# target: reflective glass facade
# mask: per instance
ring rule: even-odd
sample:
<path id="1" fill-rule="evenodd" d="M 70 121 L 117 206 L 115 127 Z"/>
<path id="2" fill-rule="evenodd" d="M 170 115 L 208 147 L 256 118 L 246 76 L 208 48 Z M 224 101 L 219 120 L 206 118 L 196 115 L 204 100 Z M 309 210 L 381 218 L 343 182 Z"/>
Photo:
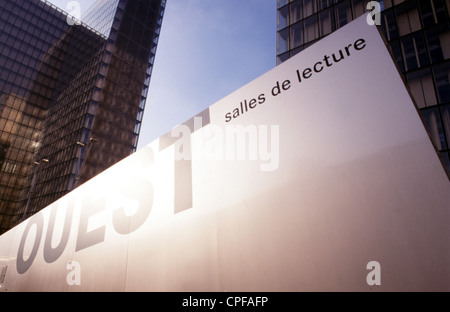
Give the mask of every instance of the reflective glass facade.
<path id="1" fill-rule="evenodd" d="M 383 0 L 379 1 L 381 11 L 379 29 L 388 43 L 392 54 L 409 88 L 433 142 L 450 176 L 450 24 L 450 0 Z M 277 64 L 281 63 L 325 36 L 365 13 L 369 12 L 367 8 L 368 0 L 278 0 L 277 21 Z"/>
<path id="2" fill-rule="evenodd" d="M 116 11 L 115 9 L 119 1 L 120 0 L 99 0 L 88 10 L 82 18 L 83 23 L 88 25 L 98 31 L 103 35 L 108 36 L 113 22 Z"/>
<path id="3" fill-rule="evenodd" d="M 38 211 L 136 150 L 137 142 L 165 6 L 165 0 L 99 0 L 86 15 L 86 23 L 68 23 L 66 13 L 44 1 L 36 0 L 0 0 L 0 115 L 0 233 L 4 232 L 22 220 Z"/>

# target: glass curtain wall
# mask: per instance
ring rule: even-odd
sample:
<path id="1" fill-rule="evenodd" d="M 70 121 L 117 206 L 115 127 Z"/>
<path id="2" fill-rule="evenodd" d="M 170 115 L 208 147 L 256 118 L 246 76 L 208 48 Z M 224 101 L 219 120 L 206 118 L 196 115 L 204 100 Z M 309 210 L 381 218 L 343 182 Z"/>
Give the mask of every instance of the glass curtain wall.
<path id="1" fill-rule="evenodd" d="M 83 23 L 68 23 L 67 14 L 46 1 L 34 0 L 1 0 L 0 6 L 0 129 L 0 233 L 4 232 L 19 222 L 32 215 L 115 163 L 134 152 L 136 148 L 165 6 L 165 0 L 98 0 L 85 18 L 91 25 Z"/>
<path id="2" fill-rule="evenodd" d="M 450 114 L 450 7 L 449 0 L 380 0 L 381 15 L 381 22 L 378 27 L 388 43 L 392 55 L 405 79 L 418 108 L 421 116 L 442 161 L 450 178 Z M 278 0 L 277 47 L 277 64 L 280 64 L 300 51 L 356 18 L 368 12 L 367 8 L 368 0 Z"/>

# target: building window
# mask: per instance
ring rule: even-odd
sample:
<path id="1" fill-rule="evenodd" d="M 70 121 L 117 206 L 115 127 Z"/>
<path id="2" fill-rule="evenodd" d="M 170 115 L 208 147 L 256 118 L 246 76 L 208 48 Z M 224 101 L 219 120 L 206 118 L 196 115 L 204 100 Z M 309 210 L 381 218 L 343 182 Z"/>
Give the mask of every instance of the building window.
<path id="1" fill-rule="evenodd" d="M 334 15 L 332 9 L 327 9 L 319 14 L 320 34 L 322 36 L 324 36 L 334 31 L 335 29 Z"/>
<path id="2" fill-rule="evenodd" d="M 282 29 L 288 26 L 289 21 L 288 18 L 289 9 L 287 6 L 278 10 L 278 20 L 277 18 L 278 23 L 277 24 L 278 30 Z"/>
<path id="3" fill-rule="evenodd" d="M 315 13 L 316 11 L 316 0 L 303 0 L 303 11 L 304 17 L 307 17 Z"/>
<path id="4" fill-rule="evenodd" d="M 445 133 L 447 139 L 447 143 L 450 137 L 450 105 L 446 105 L 441 107 L 442 109 L 442 121 L 444 129 L 444 133 Z M 447 144 L 447 148 L 448 148 L 448 144 Z"/>
<path id="5" fill-rule="evenodd" d="M 437 102 L 434 85 L 430 70 L 426 69 L 421 71 L 412 73 L 407 75 L 407 79 L 410 90 L 419 109 L 420 108 L 435 105 L 437 104 Z"/>
<path id="6" fill-rule="evenodd" d="M 353 4 L 354 10 L 355 18 L 360 16 L 368 12 L 366 8 L 367 7 L 367 3 L 371 0 L 353 0 Z"/>
<path id="7" fill-rule="evenodd" d="M 278 8 L 279 8 L 285 5 L 290 1 L 288 0 L 277 0 L 277 2 Z"/>
<path id="8" fill-rule="evenodd" d="M 429 108 L 421 111 L 426 125 L 432 140 L 434 144 L 438 150 L 443 150 L 447 148 L 447 146 L 444 134 L 438 107 Z"/>
<path id="9" fill-rule="evenodd" d="M 434 29 L 427 31 L 426 36 L 431 62 L 434 63 L 450 58 L 450 30 L 448 30 L 448 26 L 446 24 L 445 29 Z"/>
<path id="10" fill-rule="evenodd" d="M 421 29 L 421 25 L 418 10 L 414 2 L 409 2 L 410 4 L 401 7 L 396 9 L 397 15 L 397 19 L 399 35 L 403 36 L 415 31 Z"/>
<path id="11" fill-rule="evenodd" d="M 439 153 L 446 169 L 448 174 L 450 175 L 450 152 L 441 152 Z"/>
<path id="12" fill-rule="evenodd" d="M 292 2 L 290 5 L 290 24 L 293 24 L 301 20 L 303 16 L 302 13 L 302 1 L 300 0 L 299 0 Z"/>
<path id="13" fill-rule="evenodd" d="M 291 34 L 289 35 L 291 36 L 290 40 L 291 46 L 290 44 L 290 49 L 293 49 L 303 44 L 303 30 L 302 23 L 298 23 L 291 26 L 290 29 Z"/>
<path id="14" fill-rule="evenodd" d="M 278 55 L 277 58 L 277 65 L 278 65 L 289 59 L 290 55 L 289 57 L 289 53 L 285 53 L 281 55 Z"/>
<path id="15" fill-rule="evenodd" d="M 450 102 L 450 63 L 446 64 L 444 64 L 440 66 L 435 67 L 433 70 L 435 78 L 435 82 L 437 90 L 439 100 L 439 104 L 440 103 Z"/>
<path id="16" fill-rule="evenodd" d="M 428 64 L 428 59 L 426 50 L 425 43 L 421 34 L 416 34 L 416 35 L 405 38 L 402 39 L 401 43 L 403 56 L 405 63 L 405 70 L 408 71 L 419 68 L 423 66 Z"/>
<path id="17" fill-rule="evenodd" d="M 336 18 L 337 28 L 339 28 L 345 25 L 351 21 L 352 21 L 352 12 L 349 0 L 348 0 L 338 4 L 335 8 L 336 8 Z"/>
<path id="18" fill-rule="evenodd" d="M 288 28 L 282 30 L 277 33 L 277 54 L 281 54 L 288 51 L 289 45 L 289 30 Z"/>
<path id="19" fill-rule="evenodd" d="M 305 19 L 304 24 L 304 42 L 307 43 L 314 40 L 318 38 L 318 33 L 319 35 L 318 28 L 317 16 L 315 15 L 309 18 Z"/>
<path id="20" fill-rule="evenodd" d="M 301 47 L 299 47 L 290 51 L 290 57 L 292 57 L 300 52 L 304 49 L 302 45 Z"/>
<path id="21" fill-rule="evenodd" d="M 443 0 L 423 0 L 419 1 L 422 20 L 424 27 L 431 26 L 436 24 L 447 20 L 447 14 L 445 6 Z M 447 0 L 447 7 L 450 4 Z"/>
<path id="22" fill-rule="evenodd" d="M 392 6 L 391 0 L 379 0 L 381 1 L 377 1 L 380 3 L 382 11 L 386 9 L 391 8 Z"/>
<path id="23" fill-rule="evenodd" d="M 6 162 L 3 164 L 2 171 L 6 173 L 13 174 L 15 171 L 17 167 L 17 165 L 12 163 Z"/>
<path id="24" fill-rule="evenodd" d="M 323 9 L 327 8 L 331 6 L 333 2 L 333 0 L 319 0 L 317 1 L 318 3 L 318 9 L 319 11 Z"/>

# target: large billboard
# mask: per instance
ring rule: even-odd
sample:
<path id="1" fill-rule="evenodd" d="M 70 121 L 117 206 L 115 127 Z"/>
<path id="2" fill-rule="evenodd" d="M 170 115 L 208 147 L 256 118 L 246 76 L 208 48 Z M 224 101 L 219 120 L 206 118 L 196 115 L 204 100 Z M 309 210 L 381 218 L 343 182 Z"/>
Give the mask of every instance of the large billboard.
<path id="1" fill-rule="evenodd" d="M 450 291 L 450 183 L 401 77 L 376 27 L 369 25 L 364 15 L 211 106 L 191 119 L 91 180 L 0 237 L 0 289 L 6 291 L 334 291 Z"/>

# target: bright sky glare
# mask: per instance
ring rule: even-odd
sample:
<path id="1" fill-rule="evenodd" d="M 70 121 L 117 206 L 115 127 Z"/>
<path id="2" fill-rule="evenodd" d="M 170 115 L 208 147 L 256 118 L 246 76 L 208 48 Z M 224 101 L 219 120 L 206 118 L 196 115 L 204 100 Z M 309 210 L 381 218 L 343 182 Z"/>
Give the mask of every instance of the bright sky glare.
<path id="1" fill-rule="evenodd" d="M 214 103 L 276 66 L 276 0 L 168 0 L 151 80 L 147 102 L 140 135 L 138 150 Z M 67 11 L 70 0 L 48 0 L 53 4 Z M 92 0 L 79 0 L 83 13 L 96 1 Z"/>

